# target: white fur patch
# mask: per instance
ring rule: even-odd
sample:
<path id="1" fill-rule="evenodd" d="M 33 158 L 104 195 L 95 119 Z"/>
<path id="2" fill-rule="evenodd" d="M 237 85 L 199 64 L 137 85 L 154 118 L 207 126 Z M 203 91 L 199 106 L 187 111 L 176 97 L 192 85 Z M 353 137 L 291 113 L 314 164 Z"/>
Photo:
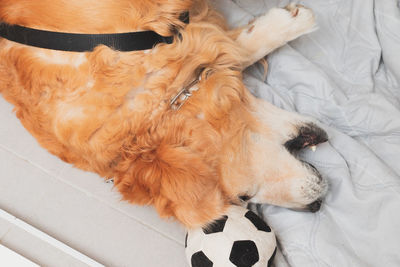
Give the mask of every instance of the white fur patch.
<path id="1" fill-rule="evenodd" d="M 85 53 L 71 53 L 67 52 L 57 51 L 42 49 L 38 49 L 35 53 L 36 56 L 40 59 L 44 61 L 49 64 L 66 65 L 68 65 L 73 66 L 77 68 L 78 67 L 84 63 L 88 61 L 87 60 Z"/>
<path id="2" fill-rule="evenodd" d="M 205 119 L 205 116 L 203 112 L 202 112 L 198 114 L 197 113 L 197 118 L 203 120 Z"/>
<path id="3" fill-rule="evenodd" d="M 139 88 L 134 88 L 129 91 L 125 98 L 126 100 L 127 107 L 131 110 L 133 110 L 136 108 L 138 108 L 136 104 L 135 106 L 136 95 L 137 97 L 140 93 L 141 94 L 145 93 L 145 91 L 143 87 L 137 87 Z"/>
<path id="4" fill-rule="evenodd" d="M 84 117 L 84 111 L 83 107 L 75 106 L 71 105 L 66 103 L 60 102 L 57 107 L 57 120 L 66 122 L 67 121 L 79 119 L 83 117 Z"/>

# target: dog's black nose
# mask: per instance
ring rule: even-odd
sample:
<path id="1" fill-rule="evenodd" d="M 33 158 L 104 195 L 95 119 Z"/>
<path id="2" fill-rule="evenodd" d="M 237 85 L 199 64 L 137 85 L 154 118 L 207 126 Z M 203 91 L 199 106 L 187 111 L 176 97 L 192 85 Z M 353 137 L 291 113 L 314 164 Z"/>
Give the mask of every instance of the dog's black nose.
<path id="1" fill-rule="evenodd" d="M 245 202 L 251 199 L 252 198 L 248 195 L 242 195 L 238 197 L 240 198 L 239 199 Z"/>
<path id="2" fill-rule="evenodd" d="M 321 204 L 322 204 L 322 200 L 320 199 L 319 199 L 315 201 L 310 204 L 307 205 L 307 207 L 309 211 L 314 213 L 320 210 Z"/>

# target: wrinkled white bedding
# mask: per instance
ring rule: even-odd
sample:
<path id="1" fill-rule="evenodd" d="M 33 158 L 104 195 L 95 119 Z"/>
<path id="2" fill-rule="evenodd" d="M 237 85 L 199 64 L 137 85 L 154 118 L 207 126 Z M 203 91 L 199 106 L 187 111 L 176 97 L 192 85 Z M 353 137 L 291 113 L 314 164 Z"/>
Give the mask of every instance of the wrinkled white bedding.
<path id="1" fill-rule="evenodd" d="M 330 189 L 321 211 L 315 214 L 303 213 L 266 205 L 257 207 L 277 234 L 282 254 L 277 255 L 276 266 L 400 266 L 400 2 L 395 0 L 307 0 L 299 2 L 315 11 L 319 30 L 295 40 L 268 56 L 269 68 L 267 79 L 263 79 L 262 67 L 252 66 L 245 75 L 246 83 L 256 96 L 263 98 L 284 109 L 298 112 L 318 119 L 329 134 L 329 142 L 319 146 L 316 152 L 304 151 L 301 157 L 312 163 L 329 180 Z M 218 0 L 214 3 L 227 17 L 232 25 L 241 25 L 272 7 L 286 5 L 289 1 L 269 0 Z"/>

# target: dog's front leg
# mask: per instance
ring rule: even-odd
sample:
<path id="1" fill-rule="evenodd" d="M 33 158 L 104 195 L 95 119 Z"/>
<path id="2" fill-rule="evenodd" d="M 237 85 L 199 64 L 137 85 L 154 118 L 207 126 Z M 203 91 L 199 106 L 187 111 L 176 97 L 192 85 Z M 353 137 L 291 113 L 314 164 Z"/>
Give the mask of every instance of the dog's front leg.
<path id="1" fill-rule="evenodd" d="M 246 26 L 240 29 L 234 30 L 232 32 L 232 36 L 247 53 L 245 62 L 243 62 L 244 68 L 261 59 L 266 55 L 275 49 L 298 37 L 315 29 L 315 21 L 313 13 L 311 10 L 299 5 L 291 4 L 284 8 L 274 8 L 270 10 L 265 14 L 257 18 Z"/>

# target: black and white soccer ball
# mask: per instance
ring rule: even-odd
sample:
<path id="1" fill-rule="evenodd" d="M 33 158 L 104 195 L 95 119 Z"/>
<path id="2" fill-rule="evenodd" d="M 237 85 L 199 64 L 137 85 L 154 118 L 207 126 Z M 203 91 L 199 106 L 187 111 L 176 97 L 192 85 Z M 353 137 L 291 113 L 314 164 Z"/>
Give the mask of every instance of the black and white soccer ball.
<path id="1" fill-rule="evenodd" d="M 264 267 L 271 266 L 276 250 L 276 239 L 274 233 L 266 223 L 252 211 L 239 206 L 232 206 L 224 217 L 216 221 L 208 227 L 203 229 L 201 228 L 188 231 L 185 242 L 186 255 L 191 267 Z"/>

